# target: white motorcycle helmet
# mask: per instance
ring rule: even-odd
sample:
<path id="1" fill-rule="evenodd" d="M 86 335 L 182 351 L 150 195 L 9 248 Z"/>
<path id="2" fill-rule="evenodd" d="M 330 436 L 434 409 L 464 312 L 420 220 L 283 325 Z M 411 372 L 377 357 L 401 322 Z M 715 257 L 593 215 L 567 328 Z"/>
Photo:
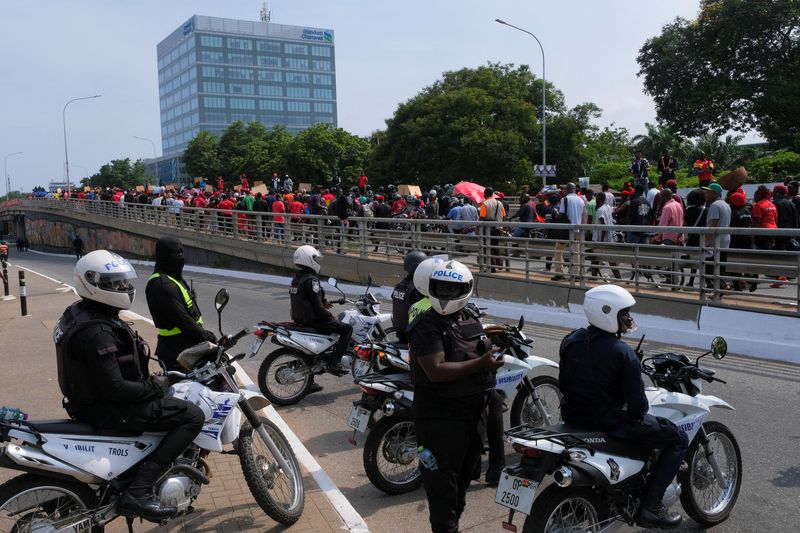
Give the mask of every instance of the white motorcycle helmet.
<path id="1" fill-rule="evenodd" d="M 77 263 L 74 270 L 73 278 L 78 295 L 84 298 L 119 309 L 129 309 L 132 305 L 135 295 L 135 289 L 129 280 L 137 278 L 135 270 L 127 260 L 117 254 L 104 250 L 95 250 L 82 257 Z"/>
<path id="2" fill-rule="evenodd" d="M 319 273 L 321 266 L 319 262 L 322 258 L 322 254 L 315 248 L 309 245 L 303 245 L 296 249 L 293 255 L 293 262 L 298 267 L 307 267 L 312 269 L 317 274 Z"/>
<path id="3" fill-rule="evenodd" d="M 615 285 L 603 285 L 592 289 L 586 292 L 583 306 L 585 314 L 590 324 L 609 333 L 624 333 L 634 331 L 637 327 L 629 312 L 636 302 L 632 295 L 622 287 Z"/>
<path id="4" fill-rule="evenodd" d="M 434 270 L 437 264 L 446 262 L 448 260 L 446 255 L 438 255 L 426 259 L 418 264 L 414 272 L 413 279 L 414 286 L 419 293 L 426 297 L 430 296 L 428 290 L 430 277 Z"/>
<path id="5" fill-rule="evenodd" d="M 472 273 L 466 266 L 459 262 L 453 260 L 436 264 L 428 280 L 428 296 L 433 310 L 441 315 L 450 315 L 463 309 L 467 304 L 472 294 L 474 283 Z"/>

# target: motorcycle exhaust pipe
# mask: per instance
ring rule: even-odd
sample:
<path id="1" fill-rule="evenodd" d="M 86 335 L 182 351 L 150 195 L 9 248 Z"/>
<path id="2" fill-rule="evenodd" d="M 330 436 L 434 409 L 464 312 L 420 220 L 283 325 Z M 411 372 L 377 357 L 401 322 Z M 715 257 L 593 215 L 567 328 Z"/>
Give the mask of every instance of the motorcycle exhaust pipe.
<path id="1" fill-rule="evenodd" d="M 573 472 L 569 467 L 563 466 L 556 470 L 553 474 L 554 481 L 560 488 L 565 488 L 571 485 L 573 480 Z"/>
<path id="2" fill-rule="evenodd" d="M 395 411 L 395 407 L 394 403 L 389 401 L 384 404 L 381 408 L 382 412 L 387 416 L 391 416 L 393 415 Z"/>

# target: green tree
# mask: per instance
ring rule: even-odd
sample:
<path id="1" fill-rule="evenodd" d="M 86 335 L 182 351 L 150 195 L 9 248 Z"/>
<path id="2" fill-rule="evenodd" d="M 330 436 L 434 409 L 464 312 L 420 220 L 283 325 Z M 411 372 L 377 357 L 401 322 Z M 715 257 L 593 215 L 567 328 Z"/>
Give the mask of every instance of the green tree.
<path id="1" fill-rule="evenodd" d="M 242 121 L 236 121 L 228 126 L 220 137 L 219 144 L 219 153 L 222 175 L 227 179 L 237 177 L 242 172 L 246 172 L 250 159 L 247 146 L 251 138 L 246 127 Z"/>
<path id="2" fill-rule="evenodd" d="M 800 139 L 800 80 L 797 75 L 800 70 L 800 3 L 796 0 L 702 0 L 697 20 L 689 21 L 679 18 L 663 27 L 661 34 L 648 40 L 640 50 L 637 58 L 646 93 L 654 98 L 659 119 L 683 135 L 695 137 L 708 133 L 722 134 L 730 130 L 744 131 L 755 129 L 779 146 L 797 146 Z"/>
<path id="3" fill-rule="evenodd" d="M 671 127 L 662 125 L 654 125 L 649 123 L 645 123 L 645 127 L 646 133 L 634 136 L 631 140 L 636 150 L 642 151 L 644 157 L 653 162 L 657 161 L 661 156 L 663 150 L 668 149 L 673 157 L 679 162 L 683 164 L 688 164 L 689 159 L 692 155 L 693 147 L 692 143 L 687 139 L 677 134 Z"/>
<path id="4" fill-rule="evenodd" d="M 728 135 L 723 138 L 712 134 L 708 134 L 700 137 L 695 144 L 695 153 L 703 152 L 715 162 L 715 169 L 731 169 L 740 165 L 744 164 L 742 151 L 739 145 L 744 136 L 738 135 Z"/>
<path id="5" fill-rule="evenodd" d="M 335 128 L 328 124 L 318 124 L 301 132 L 291 140 L 287 148 L 286 156 L 288 172 L 292 175 L 310 179 L 318 183 L 324 182 L 337 173 L 344 181 L 352 180 L 363 171 L 371 156 L 373 148 L 368 140 L 351 134 L 339 128 Z"/>
<path id="6" fill-rule="evenodd" d="M 183 155 L 183 159 L 187 172 L 192 176 L 205 176 L 212 180 L 220 172 L 219 147 L 219 142 L 216 136 L 207 131 L 203 130 L 198 133 L 194 138 L 189 141 Z"/>
<path id="7" fill-rule="evenodd" d="M 88 183 L 90 186 L 131 188 L 138 184 L 144 183 L 146 174 L 146 165 L 140 160 L 132 164 L 130 158 L 113 160 L 109 163 L 102 165 L 98 173 L 89 178 Z"/>

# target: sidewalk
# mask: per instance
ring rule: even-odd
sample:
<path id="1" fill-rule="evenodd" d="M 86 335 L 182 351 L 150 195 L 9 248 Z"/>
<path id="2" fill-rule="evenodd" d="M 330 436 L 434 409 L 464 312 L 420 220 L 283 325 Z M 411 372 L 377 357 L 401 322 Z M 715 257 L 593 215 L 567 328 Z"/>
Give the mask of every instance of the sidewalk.
<path id="1" fill-rule="evenodd" d="M 55 354 L 52 337 L 53 326 L 65 308 L 79 298 L 71 291 L 64 293 L 64 286 L 29 272 L 27 272 L 28 316 L 20 317 L 20 300 L 0 301 L 0 368 L 4 369 L 0 377 L 0 404 L 20 408 L 29 414 L 31 419 L 48 419 L 66 418 L 66 413 L 61 408 L 61 395 L 58 387 Z M 211 531 L 224 533 L 246 531 L 283 531 L 300 533 L 340 531 L 344 529 L 342 520 L 324 493 L 320 490 L 311 476 L 304 472 L 305 508 L 300 520 L 290 528 L 278 524 L 266 515 L 255 502 L 246 485 L 237 455 L 210 454 L 209 458 L 213 477 L 194 504 L 195 512 L 162 528 L 146 522 L 135 522 L 134 529 L 141 532 Z M 137 320 L 133 327 L 155 348 L 155 329 L 147 323 Z M 127 532 L 124 521 L 119 518 L 107 526 L 106 532 Z M 0 471 L 0 484 L 21 473 L 4 469 Z M 14 287 L 11 294 L 18 293 Z"/>

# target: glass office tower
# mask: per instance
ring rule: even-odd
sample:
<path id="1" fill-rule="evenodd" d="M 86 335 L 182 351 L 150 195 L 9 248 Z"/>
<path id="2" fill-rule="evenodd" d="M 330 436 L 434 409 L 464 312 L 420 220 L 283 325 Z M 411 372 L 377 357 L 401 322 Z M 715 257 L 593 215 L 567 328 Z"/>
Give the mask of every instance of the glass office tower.
<path id="1" fill-rule="evenodd" d="M 296 133 L 319 123 L 329 123 L 337 127 L 334 38 L 333 30 L 209 17 L 195 15 L 161 42 L 157 47 L 163 157 L 180 156 L 189 141 L 203 129 L 219 136 L 229 124 L 239 120 L 245 123 L 259 121 L 270 127 L 281 125 Z"/>

